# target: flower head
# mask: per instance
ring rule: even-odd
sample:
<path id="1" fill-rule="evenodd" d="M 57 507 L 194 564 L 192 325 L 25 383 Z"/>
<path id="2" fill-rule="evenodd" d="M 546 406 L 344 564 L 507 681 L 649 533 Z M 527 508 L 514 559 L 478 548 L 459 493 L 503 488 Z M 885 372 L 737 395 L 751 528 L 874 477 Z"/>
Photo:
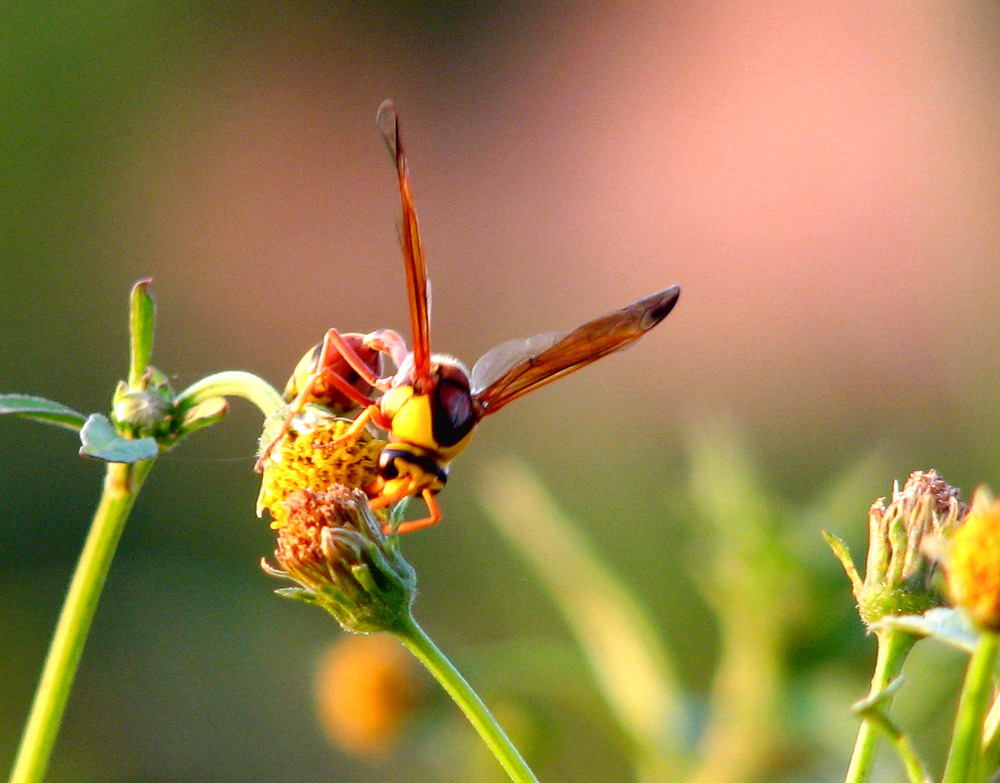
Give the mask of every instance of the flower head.
<path id="1" fill-rule="evenodd" d="M 299 598 L 321 605 L 333 614 L 346 630 L 362 633 L 393 629 L 409 615 L 416 591 L 416 573 L 399 552 L 397 541 L 383 535 L 380 521 L 374 516 L 364 491 L 334 484 L 327 491 L 295 490 L 285 500 L 284 524 L 279 528 L 275 556 L 280 568 L 261 563 L 267 573 L 296 581 L 300 587 L 278 591 L 284 595 Z"/>
<path id="2" fill-rule="evenodd" d="M 287 522 L 288 506 L 286 502 L 292 493 L 302 489 L 321 493 L 334 484 L 363 489 L 376 479 L 379 456 L 386 442 L 374 438 L 365 430 L 343 443 L 337 443 L 351 425 L 351 420 L 338 417 L 322 406 L 309 404 L 293 420 L 287 433 L 265 462 L 257 509 L 258 516 L 266 509 L 270 511 L 273 527 L 280 528 Z M 268 444 L 288 413 L 284 407 L 267 421 L 261 440 L 262 445 Z"/>
<path id="3" fill-rule="evenodd" d="M 971 508 L 963 523 L 954 530 L 947 545 L 945 559 L 946 581 L 950 597 L 955 605 L 966 610 L 977 625 L 1000 632 L 1000 501 L 995 500 L 987 490 L 980 488 L 974 496 Z"/>
<path id="4" fill-rule="evenodd" d="M 889 505 L 881 497 L 869 509 L 869 546 L 864 581 L 860 578 L 843 543 L 827 537 L 850 577 L 862 620 L 870 626 L 884 616 L 920 613 L 933 606 L 943 603 L 944 599 L 932 581 L 936 563 L 927 552 L 926 542 L 953 528 L 966 512 L 966 507 L 958 498 L 958 490 L 948 484 L 932 470 L 925 473 L 918 471 L 911 474 L 901 489 L 895 484 Z"/>

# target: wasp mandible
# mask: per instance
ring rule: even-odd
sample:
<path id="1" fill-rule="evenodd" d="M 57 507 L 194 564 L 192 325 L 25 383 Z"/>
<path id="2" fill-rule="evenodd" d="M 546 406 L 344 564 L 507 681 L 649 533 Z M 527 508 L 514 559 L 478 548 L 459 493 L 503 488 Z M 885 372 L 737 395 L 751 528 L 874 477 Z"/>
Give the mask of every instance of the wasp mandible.
<path id="1" fill-rule="evenodd" d="M 287 433 L 291 419 L 311 401 L 343 408 L 357 406 L 362 409 L 341 441 L 356 437 L 369 422 L 388 432 L 388 442 L 380 457 L 377 479 L 366 489 L 373 508 L 385 508 L 407 497 L 423 496 L 429 516 L 400 524 L 396 530 L 403 533 L 438 523 L 443 516 L 435 496 L 446 484 L 449 464 L 467 445 L 478 422 L 515 399 L 632 343 L 663 320 L 677 303 L 680 287 L 672 286 L 587 323 L 568 333 L 548 333 L 504 343 L 484 354 L 469 372 L 459 359 L 431 352 L 428 279 L 395 107 L 389 99 L 380 106 L 376 120 L 395 164 L 402 206 L 401 236 L 405 266 L 413 345 L 411 352 L 400 334 L 387 328 L 364 335 L 328 330 L 322 342 L 304 355 L 284 392 L 290 408 L 282 431 L 263 451 L 256 466 L 259 471 L 277 442 Z M 388 357 L 396 369 L 392 374 L 382 376 L 382 357 Z"/>

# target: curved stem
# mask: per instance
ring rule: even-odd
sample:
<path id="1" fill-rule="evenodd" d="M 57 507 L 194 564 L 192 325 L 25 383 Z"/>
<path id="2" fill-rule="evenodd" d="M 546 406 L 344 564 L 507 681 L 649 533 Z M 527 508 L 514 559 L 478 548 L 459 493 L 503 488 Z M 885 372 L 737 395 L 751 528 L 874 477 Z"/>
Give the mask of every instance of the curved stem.
<path id="1" fill-rule="evenodd" d="M 873 698 L 883 691 L 900 673 L 906 658 L 916 639 L 912 634 L 892 629 L 877 633 L 878 648 L 875 668 L 871 682 L 868 698 Z M 879 731 L 874 721 L 867 717 L 862 720 L 845 780 L 845 783 L 862 783 L 869 778 Z M 890 701 L 886 699 L 885 708 L 888 709 Z"/>
<path id="2" fill-rule="evenodd" d="M 952 741 L 942 783 L 979 783 L 983 778 L 982 749 L 983 723 L 993 689 L 993 676 L 1000 648 L 1000 634 L 982 629 L 980 636 L 969 663 L 959 703 Z"/>
<path id="3" fill-rule="evenodd" d="M 438 648 L 411 616 L 406 616 L 393 632 L 425 666 L 444 688 L 461 709 L 508 774 L 514 783 L 538 783 L 537 778 L 477 694 L 448 659 Z"/>
<path id="4" fill-rule="evenodd" d="M 75 571 L 59 618 L 10 777 L 10 783 L 38 783 L 43 780 L 65 707 L 104 583 L 126 520 L 139 490 L 156 460 L 148 460 L 132 464 L 108 463 L 102 496 Z"/>
<path id="5" fill-rule="evenodd" d="M 177 402 L 179 408 L 184 409 L 214 397 L 233 396 L 242 397 L 258 407 L 267 417 L 286 402 L 275 388 L 255 374 L 244 371 L 223 371 L 208 376 L 193 384 L 178 395 Z"/>

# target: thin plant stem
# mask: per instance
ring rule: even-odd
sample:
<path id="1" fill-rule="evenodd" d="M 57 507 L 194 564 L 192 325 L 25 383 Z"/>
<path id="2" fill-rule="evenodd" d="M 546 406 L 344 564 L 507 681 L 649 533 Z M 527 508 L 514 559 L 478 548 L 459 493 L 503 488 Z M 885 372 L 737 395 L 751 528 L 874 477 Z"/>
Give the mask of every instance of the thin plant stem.
<path id="1" fill-rule="evenodd" d="M 427 668 L 461 709 L 500 763 L 514 783 L 539 783 L 537 778 L 477 694 L 450 661 L 439 649 L 412 617 L 407 615 L 393 632 Z"/>
<path id="2" fill-rule="evenodd" d="M 872 699 L 882 692 L 900 673 L 906 658 L 916 639 L 912 634 L 894 629 L 888 629 L 876 633 L 878 645 L 875 669 L 872 677 L 870 690 L 867 699 Z M 860 726 L 847 774 L 844 783 L 861 783 L 868 780 L 872 767 L 879 731 L 878 727 L 872 719 L 864 717 Z M 886 699 L 883 707 L 887 710 L 892 700 Z"/>
<path id="3" fill-rule="evenodd" d="M 108 463 L 102 495 L 59 617 L 11 774 L 10 783 L 39 783 L 43 780 L 86 640 L 106 578 L 124 526 L 137 494 L 155 461 L 147 460 L 132 464 Z"/>
<path id="4" fill-rule="evenodd" d="M 994 690 L 993 701 L 984 721 L 983 728 L 983 752 L 985 770 L 997 770 L 1000 765 L 1000 692 Z"/>
<path id="5" fill-rule="evenodd" d="M 971 657 L 959 702 L 953 735 L 942 783 L 981 783 L 987 771 L 983 769 L 982 756 L 983 724 L 993 690 L 993 676 L 1000 648 L 1000 634 L 983 630 Z"/>
<path id="6" fill-rule="evenodd" d="M 241 397 L 256 405 L 267 417 L 285 403 L 279 392 L 258 376 L 245 371 L 222 371 L 208 376 L 193 384 L 178 395 L 177 400 L 178 407 L 192 406 L 197 403 L 213 397 L 234 396 Z"/>

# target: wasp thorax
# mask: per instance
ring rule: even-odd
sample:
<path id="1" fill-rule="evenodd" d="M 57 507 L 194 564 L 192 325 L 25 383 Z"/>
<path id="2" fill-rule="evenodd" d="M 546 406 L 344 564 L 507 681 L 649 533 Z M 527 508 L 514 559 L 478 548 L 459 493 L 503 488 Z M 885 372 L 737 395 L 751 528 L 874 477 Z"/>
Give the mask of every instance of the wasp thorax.
<path id="1" fill-rule="evenodd" d="M 380 401 L 381 410 L 392 422 L 393 439 L 407 443 L 443 457 L 450 454 L 459 443 L 466 439 L 479 419 L 472 397 L 468 372 L 460 361 L 449 356 L 433 355 L 425 378 L 416 377 L 413 360 L 404 361 L 393 381 L 392 386 Z"/>

